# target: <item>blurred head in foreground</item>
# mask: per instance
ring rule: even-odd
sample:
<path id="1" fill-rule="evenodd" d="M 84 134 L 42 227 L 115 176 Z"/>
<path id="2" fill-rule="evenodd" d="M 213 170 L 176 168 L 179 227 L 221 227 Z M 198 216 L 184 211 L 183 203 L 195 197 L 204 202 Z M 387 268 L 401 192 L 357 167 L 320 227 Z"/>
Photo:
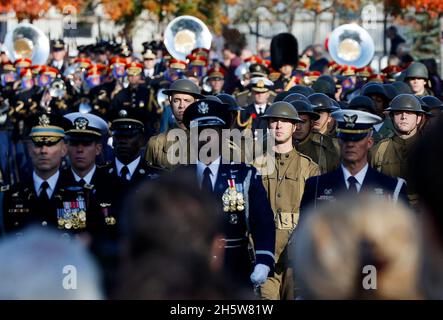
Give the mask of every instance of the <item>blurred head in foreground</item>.
<path id="1" fill-rule="evenodd" d="M 55 230 L 42 229 L 41 227 L 31 227 L 23 231 L 23 235 L 18 237 L 14 235 L 3 239 L 0 243 L 0 290 L 0 299 L 64 300 L 103 299 L 100 287 L 100 278 L 95 264 L 84 245 L 77 240 L 65 238 Z"/>
<path id="2" fill-rule="evenodd" d="M 301 224 L 295 234 L 293 253 L 295 263 L 294 268 L 295 276 L 301 286 L 302 298 L 309 299 L 416 299 L 420 298 L 418 287 L 419 251 L 420 244 L 417 225 L 414 215 L 407 208 L 368 196 L 360 199 L 345 199 L 332 205 L 320 207 Z"/>
<path id="3" fill-rule="evenodd" d="M 224 248 L 218 244 L 222 237 L 220 233 L 222 229 L 221 222 L 222 213 L 211 195 L 198 187 L 195 176 L 189 172 L 178 170 L 172 174 L 164 175 L 158 180 L 141 184 L 128 203 L 125 244 L 126 251 L 123 257 L 120 286 L 117 291 L 115 298 L 122 299 L 223 299 L 233 294 L 231 290 L 226 291 L 226 281 L 222 278 L 223 255 Z"/>

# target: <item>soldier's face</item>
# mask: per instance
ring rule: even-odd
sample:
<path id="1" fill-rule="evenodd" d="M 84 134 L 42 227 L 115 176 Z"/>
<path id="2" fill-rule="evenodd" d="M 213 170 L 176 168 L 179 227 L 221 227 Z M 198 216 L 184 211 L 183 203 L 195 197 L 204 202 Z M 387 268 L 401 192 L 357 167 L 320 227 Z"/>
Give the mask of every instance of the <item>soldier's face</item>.
<path id="1" fill-rule="evenodd" d="M 269 130 L 271 135 L 275 140 L 275 144 L 280 144 L 285 143 L 291 140 L 292 142 L 292 136 L 296 130 L 296 125 L 290 120 L 279 118 L 271 118 L 269 121 Z"/>
<path id="2" fill-rule="evenodd" d="M 54 60 L 59 61 L 63 60 L 66 54 L 66 51 L 64 50 L 57 50 L 59 51 L 55 51 L 52 53 Z"/>
<path id="3" fill-rule="evenodd" d="M 293 66 L 289 65 L 285 65 L 280 68 L 280 72 L 285 76 L 289 76 L 291 75 L 293 70 Z"/>
<path id="4" fill-rule="evenodd" d="M 150 69 L 154 68 L 155 64 L 155 59 L 144 59 L 143 64 L 144 62 L 144 66 L 146 69 Z"/>
<path id="5" fill-rule="evenodd" d="M 124 135 L 113 135 L 113 145 L 115 154 L 119 161 L 125 164 L 128 164 L 137 158 L 144 143 L 144 139 L 142 134 L 137 134 L 132 136 Z"/>
<path id="6" fill-rule="evenodd" d="M 130 75 L 129 77 L 128 75 L 128 80 L 131 85 L 138 85 L 140 83 L 141 77 L 140 75 Z"/>
<path id="7" fill-rule="evenodd" d="M 385 105 L 385 102 L 382 96 L 378 94 L 374 94 L 369 96 L 374 102 L 375 103 L 377 115 L 382 115 L 385 108 L 384 103 Z"/>
<path id="8" fill-rule="evenodd" d="M 369 150 L 373 145 L 374 141 L 372 137 L 368 136 L 358 141 L 346 141 L 339 138 L 339 144 L 341 152 L 341 156 L 344 163 L 356 163 L 361 162 L 367 160 L 367 155 Z"/>
<path id="9" fill-rule="evenodd" d="M 255 92 L 254 90 L 254 95 L 253 93 L 255 103 L 259 105 L 266 104 L 268 101 L 270 94 L 270 92 L 269 91 L 265 92 Z"/>
<path id="10" fill-rule="evenodd" d="M 195 99 L 192 95 L 178 93 L 173 95 L 170 99 L 170 101 L 175 119 L 179 122 L 183 122 L 183 114 L 189 105 L 195 101 Z"/>
<path id="11" fill-rule="evenodd" d="M 220 78 L 209 79 L 209 83 L 212 88 L 213 92 L 218 93 L 220 93 L 222 89 L 224 84 L 224 80 Z"/>
<path id="12" fill-rule="evenodd" d="M 315 132 L 319 132 L 324 134 L 327 131 L 328 125 L 332 120 L 332 117 L 331 117 L 329 112 L 325 111 L 320 111 L 317 113 L 321 116 L 320 117 L 319 119 L 314 121 L 314 123 L 312 129 Z"/>
<path id="13" fill-rule="evenodd" d="M 425 79 L 417 78 L 412 78 L 414 79 L 410 79 L 408 82 L 414 94 L 419 94 L 419 95 L 423 94 L 425 87 L 426 81 Z"/>
<path id="14" fill-rule="evenodd" d="M 56 171 L 59 167 L 61 163 L 62 158 L 66 155 L 67 151 L 66 146 L 63 140 L 51 146 L 45 145 L 37 145 L 32 142 L 28 143 L 28 150 L 31 157 L 32 163 L 37 173 L 38 172 L 47 172 Z"/>
<path id="15" fill-rule="evenodd" d="M 68 154 L 71 161 L 71 164 L 74 169 L 82 170 L 86 170 L 91 168 L 94 166 L 96 157 L 100 154 L 102 149 L 102 145 L 93 141 L 86 142 L 76 141 L 69 141 L 67 149 L 68 149 Z"/>
<path id="16" fill-rule="evenodd" d="M 422 116 L 417 114 L 413 112 L 401 111 L 397 111 L 392 113 L 392 117 L 395 129 L 401 134 L 409 134 L 415 130 L 416 130 L 420 122 L 421 122 Z"/>
<path id="17" fill-rule="evenodd" d="M 301 123 L 297 123 L 296 125 L 296 129 L 293 135 L 293 138 L 299 141 L 303 141 L 309 134 L 311 130 L 312 125 L 310 116 L 305 114 L 302 114 L 298 116 L 304 121 Z"/>

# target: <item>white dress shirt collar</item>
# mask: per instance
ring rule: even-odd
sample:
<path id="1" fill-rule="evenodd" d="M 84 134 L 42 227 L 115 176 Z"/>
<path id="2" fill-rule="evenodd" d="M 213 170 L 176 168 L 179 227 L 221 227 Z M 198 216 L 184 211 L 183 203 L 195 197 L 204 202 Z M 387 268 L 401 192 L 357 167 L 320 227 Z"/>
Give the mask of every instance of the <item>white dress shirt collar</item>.
<path id="1" fill-rule="evenodd" d="M 44 181 L 48 181 L 49 186 L 47 189 L 47 193 L 49 198 L 51 198 L 58 180 L 60 174 L 58 170 L 57 171 L 57 172 L 49 178 L 45 180 L 39 177 L 34 170 L 33 175 L 34 188 L 38 197 L 39 196 L 40 196 L 41 189 L 41 185 Z"/>
<path id="2" fill-rule="evenodd" d="M 381 123 L 373 125 L 374 130 L 377 132 L 379 132 L 384 123 L 385 122 L 381 122 Z"/>
<path id="3" fill-rule="evenodd" d="M 76 181 L 77 182 L 78 182 L 82 179 L 88 184 L 91 184 L 91 181 L 96 169 L 96 165 L 93 166 L 93 167 L 86 176 L 82 178 L 75 173 L 75 171 L 71 168 L 73 174 Z"/>
<path id="4" fill-rule="evenodd" d="M 368 170 L 368 162 L 354 177 L 356 178 L 357 182 L 356 187 L 357 185 L 357 191 L 360 192 L 364 179 Z M 349 185 L 348 178 L 352 175 L 347 168 L 344 167 L 342 163 L 341 166 L 343 173 L 346 186 L 349 190 Z"/>
<path id="5" fill-rule="evenodd" d="M 255 109 L 257 114 L 260 114 L 265 112 L 267 104 L 263 104 L 259 105 L 258 104 L 254 104 Z"/>
<path id="6" fill-rule="evenodd" d="M 211 173 L 210 177 L 213 189 L 214 189 L 215 183 L 217 178 L 218 172 L 220 165 L 221 160 L 221 156 L 208 165 L 205 164 L 199 161 L 197 161 L 197 176 L 199 183 L 200 187 L 201 187 L 203 180 L 203 175 L 204 171 L 208 166 L 211 171 Z"/>
<path id="7" fill-rule="evenodd" d="M 141 159 L 141 156 L 138 156 L 136 159 L 127 165 L 126 166 L 128 167 L 129 171 L 126 178 L 127 180 L 131 180 L 134 173 Z M 125 165 L 122 163 L 116 158 L 115 159 L 117 171 L 117 175 L 121 176 L 120 175 L 121 170 Z"/>

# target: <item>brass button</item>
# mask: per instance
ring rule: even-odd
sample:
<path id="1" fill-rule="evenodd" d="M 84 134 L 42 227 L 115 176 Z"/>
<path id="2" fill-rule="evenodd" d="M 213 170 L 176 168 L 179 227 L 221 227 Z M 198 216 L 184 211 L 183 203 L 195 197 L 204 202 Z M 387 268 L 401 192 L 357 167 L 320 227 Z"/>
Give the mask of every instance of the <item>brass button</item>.
<path id="1" fill-rule="evenodd" d="M 286 154 L 285 157 L 288 158 L 289 158 L 289 154 Z"/>
<path id="2" fill-rule="evenodd" d="M 279 177 L 278 180 L 281 181 L 283 180 L 283 177 Z"/>
<path id="3" fill-rule="evenodd" d="M 277 196 L 278 197 L 280 198 L 281 197 L 281 193 L 278 193 Z"/>
<path id="4" fill-rule="evenodd" d="M 280 165 L 284 165 L 285 163 L 286 162 L 282 161 L 281 160 Z"/>

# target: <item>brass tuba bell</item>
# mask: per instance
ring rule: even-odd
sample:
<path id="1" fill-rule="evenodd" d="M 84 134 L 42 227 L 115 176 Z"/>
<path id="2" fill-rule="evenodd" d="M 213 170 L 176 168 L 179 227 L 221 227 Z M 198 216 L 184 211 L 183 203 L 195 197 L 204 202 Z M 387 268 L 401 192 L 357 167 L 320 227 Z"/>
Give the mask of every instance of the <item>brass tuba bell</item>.
<path id="1" fill-rule="evenodd" d="M 334 29 L 329 37 L 328 48 L 331 57 L 337 64 L 354 66 L 360 68 L 368 65 L 371 61 L 374 55 L 375 49 L 374 41 L 368 32 L 363 28 L 356 24 L 345 24 Z"/>
<path id="2" fill-rule="evenodd" d="M 179 60 L 186 61 L 186 57 L 190 54 L 193 49 L 200 48 L 210 49 L 212 40 L 212 35 L 206 25 L 199 19 L 195 17 L 185 15 L 173 19 L 167 26 L 164 33 L 164 43 L 167 50 L 172 57 Z"/>
<path id="3" fill-rule="evenodd" d="M 37 65 L 43 65 L 47 63 L 50 51 L 50 43 L 48 38 L 42 31 L 31 24 L 27 23 L 20 23 L 5 35 L 5 43 L 6 53 L 9 59 L 13 62 L 20 58 L 28 58 L 32 60 L 32 64 Z"/>

